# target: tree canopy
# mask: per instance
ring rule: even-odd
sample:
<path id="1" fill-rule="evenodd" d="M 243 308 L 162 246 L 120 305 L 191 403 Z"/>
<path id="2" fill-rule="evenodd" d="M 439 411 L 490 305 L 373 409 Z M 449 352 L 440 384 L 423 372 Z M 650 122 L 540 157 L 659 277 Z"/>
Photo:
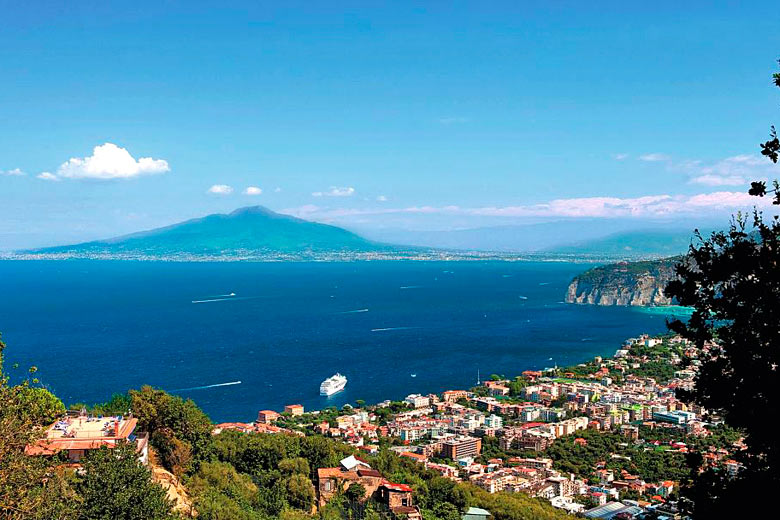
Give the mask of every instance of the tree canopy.
<path id="1" fill-rule="evenodd" d="M 694 391 L 679 395 L 698 404 L 745 433 L 746 449 L 736 455 L 745 468 L 735 477 L 718 467 L 704 468 L 700 458 L 690 461 L 702 472 L 687 491 L 688 501 L 685 506 L 699 518 L 742 514 L 748 496 L 769 497 L 780 483 L 780 462 L 777 436 L 769 424 L 778 415 L 780 379 L 778 369 L 780 362 L 780 329 L 777 324 L 780 301 L 780 221 L 776 215 L 768 219 L 755 209 L 751 219 L 738 214 L 726 231 L 712 233 L 709 237 L 698 236 L 698 243 L 692 245 L 686 261 L 677 266 L 678 279 L 669 283 L 666 292 L 682 305 L 692 307 L 694 312 L 686 322 L 674 320 L 669 327 L 701 348 L 705 348 Z M 780 145 L 773 126 L 768 141 L 760 145 L 762 154 L 776 164 Z M 777 181 L 769 192 L 764 181 L 752 182 L 749 194 L 761 197 L 773 192 L 775 204 L 780 204 L 780 192 Z M 774 84 L 780 88 L 780 73 L 773 75 Z"/>

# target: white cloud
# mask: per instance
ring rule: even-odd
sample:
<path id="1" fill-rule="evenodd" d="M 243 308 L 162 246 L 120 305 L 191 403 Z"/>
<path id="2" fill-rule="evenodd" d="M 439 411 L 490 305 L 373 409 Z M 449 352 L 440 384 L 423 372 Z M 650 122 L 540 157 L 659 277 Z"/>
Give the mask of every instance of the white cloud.
<path id="1" fill-rule="evenodd" d="M 385 202 L 388 200 L 386 196 L 384 195 L 380 195 L 375 199 L 379 202 Z"/>
<path id="2" fill-rule="evenodd" d="M 19 168 L 15 168 L 13 169 L 4 171 L 0 170 L 0 175 L 13 176 L 23 176 L 27 174 Z"/>
<path id="3" fill-rule="evenodd" d="M 640 155 L 639 158 L 641 161 L 652 162 L 657 162 L 668 161 L 671 157 L 662 153 L 650 153 L 648 154 Z"/>
<path id="4" fill-rule="evenodd" d="M 60 178 L 53 174 L 49 172 L 42 172 L 36 176 L 38 178 L 43 180 L 52 181 L 57 181 L 61 180 Z"/>
<path id="5" fill-rule="evenodd" d="M 762 180 L 772 174 L 771 169 L 773 164 L 767 160 L 757 155 L 739 155 L 723 159 L 713 164 L 704 164 L 700 161 L 692 161 L 682 167 L 692 175 L 689 183 L 713 186 L 731 186 L 746 185 L 753 180 Z"/>
<path id="6" fill-rule="evenodd" d="M 254 186 L 248 186 L 243 192 L 243 194 L 247 195 L 256 196 L 262 194 L 263 190 L 261 188 Z"/>
<path id="7" fill-rule="evenodd" d="M 710 186 L 732 186 L 745 184 L 749 183 L 747 179 L 741 176 L 735 175 L 726 175 L 726 176 L 710 174 L 707 174 L 694 177 L 689 182 L 693 184 L 700 184 Z"/>
<path id="8" fill-rule="evenodd" d="M 355 189 L 352 187 L 339 187 L 331 186 L 329 190 L 324 192 L 313 192 L 311 196 L 318 197 L 346 197 L 351 196 L 355 194 Z"/>
<path id="9" fill-rule="evenodd" d="M 286 209 L 281 212 L 308 218 L 327 220 L 374 215 L 403 214 L 437 214 L 512 218 L 535 217 L 596 218 L 614 218 L 627 217 L 656 218 L 680 215 L 692 215 L 699 216 L 704 213 L 715 215 L 756 207 L 771 208 L 771 199 L 753 197 L 744 192 L 719 191 L 718 192 L 690 195 L 675 195 L 665 194 L 628 198 L 610 197 L 606 196 L 559 199 L 537 204 L 513 206 L 467 208 L 454 205 L 442 206 L 418 206 L 394 208 L 323 208 L 312 205 Z"/>
<path id="10" fill-rule="evenodd" d="M 207 191 L 209 193 L 219 195 L 228 195 L 232 193 L 233 189 L 231 186 L 222 184 L 215 184 L 210 187 Z"/>
<path id="11" fill-rule="evenodd" d="M 627 159 L 629 156 L 629 154 L 625 153 L 618 153 L 613 156 L 614 159 L 620 161 Z"/>
<path id="12" fill-rule="evenodd" d="M 160 159 L 154 159 L 150 157 L 142 157 L 137 160 L 125 149 L 110 142 L 94 147 L 92 155 L 84 158 L 71 158 L 60 166 L 56 173 L 57 177 L 78 179 L 85 178 L 105 180 L 112 179 L 128 179 L 147 174 L 153 174 L 167 172 L 170 168 L 167 161 Z"/>
<path id="13" fill-rule="evenodd" d="M 274 190 L 275 193 L 278 193 L 282 191 L 283 190 L 279 187 L 276 187 Z"/>

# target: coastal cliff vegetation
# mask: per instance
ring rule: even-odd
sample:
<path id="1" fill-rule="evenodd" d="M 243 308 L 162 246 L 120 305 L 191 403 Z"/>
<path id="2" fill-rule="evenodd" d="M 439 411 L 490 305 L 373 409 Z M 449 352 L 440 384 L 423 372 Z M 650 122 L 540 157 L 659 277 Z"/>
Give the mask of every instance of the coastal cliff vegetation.
<path id="1" fill-rule="evenodd" d="M 675 267 L 683 257 L 674 257 L 667 259 L 617 263 L 592 268 L 575 277 L 568 287 L 565 302 L 570 303 L 604 305 L 643 306 L 662 306 L 674 304 L 673 299 L 665 293 L 666 285 L 676 277 Z"/>

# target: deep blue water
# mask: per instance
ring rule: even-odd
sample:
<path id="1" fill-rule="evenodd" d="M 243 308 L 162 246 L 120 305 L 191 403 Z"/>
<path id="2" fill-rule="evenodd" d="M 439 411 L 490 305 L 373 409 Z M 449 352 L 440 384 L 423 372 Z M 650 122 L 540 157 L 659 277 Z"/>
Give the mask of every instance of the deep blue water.
<path id="1" fill-rule="evenodd" d="M 664 315 L 625 308 L 566 305 L 562 301 L 570 278 L 588 267 L 581 263 L 477 262 L 243 263 L 186 263 L 95 261 L 0 261 L 0 330 L 7 345 L 5 365 L 38 366 L 40 379 L 67 403 L 104 401 L 113 394 L 148 383 L 193 399 L 216 421 L 253 420 L 260 409 L 281 409 L 285 404 L 298 403 L 312 409 L 364 399 L 369 402 L 473 385 L 479 370 L 483 376 L 493 373 L 512 375 L 524 370 L 581 362 L 595 355 L 612 354 L 627 336 L 665 331 Z M 318 396 L 319 382 L 338 371 L 349 377 L 346 391 L 328 398 Z M 185 389 L 235 381 L 242 384 L 180 391 Z M 197 304 L 192 301 L 216 299 L 231 292 L 237 297 Z"/>

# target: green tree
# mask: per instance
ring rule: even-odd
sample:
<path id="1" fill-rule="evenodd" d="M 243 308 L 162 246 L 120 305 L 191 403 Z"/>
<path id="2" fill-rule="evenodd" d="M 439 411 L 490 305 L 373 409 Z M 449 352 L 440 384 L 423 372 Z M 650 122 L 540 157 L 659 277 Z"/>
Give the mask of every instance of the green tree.
<path id="1" fill-rule="evenodd" d="M 294 474 L 300 474 L 308 476 L 310 472 L 310 468 L 307 460 L 302 457 L 297 457 L 293 458 L 286 458 L 281 460 L 278 465 L 278 469 L 283 475 L 290 476 Z"/>
<path id="2" fill-rule="evenodd" d="M 446 502 L 442 502 L 434 505 L 432 509 L 425 511 L 429 514 L 424 514 L 424 520 L 461 520 L 461 515 L 458 509 L 455 505 Z"/>
<path id="3" fill-rule="evenodd" d="M 344 494 L 347 500 L 354 503 L 360 501 L 365 497 L 366 493 L 366 488 L 362 484 L 358 483 L 353 483 L 346 489 Z"/>
<path id="4" fill-rule="evenodd" d="M 241 519 L 259 518 L 260 497 L 258 488 L 249 475 L 239 473 L 232 465 L 222 462 L 204 462 L 187 483 L 187 488 L 194 498 L 199 517 L 205 520 L 230 518 Z"/>
<path id="5" fill-rule="evenodd" d="M 122 442 L 112 449 L 104 447 L 96 450 L 90 450 L 82 461 L 83 473 L 76 485 L 77 489 L 83 500 L 79 514 L 79 519 L 92 520 L 157 520 L 174 518 L 171 503 L 167 498 L 165 489 L 151 480 L 151 471 L 139 461 L 134 444 Z"/>
<path id="6" fill-rule="evenodd" d="M 36 442 L 43 435 L 40 427 L 47 424 L 59 413 L 64 410 L 62 403 L 45 389 L 34 386 L 37 382 L 29 377 L 17 385 L 9 385 L 8 375 L 4 372 L 3 357 L 5 345 L 0 334 L 0 517 L 11 519 L 41 518 L 44 511 L 52 512 L 52 517 L 67 517 L 69 496 L 65 493 L 58 493 L 59 488 L 68 489 L 59 473 L 51 473 L 50 460 L 43 457 L 30 457 L 25 454 L 25 447 Z M 50 473 L 48 481 L 44 478 Z M 54 516 L 53 511 L 59 512 Z"/>
<path id="7" fill-rule="evenodd" d="M 152 445 L 160 452 L 167 468 L 172 470 L 174 461 L 179 464 L 178 470 L 190 471 L 192 463 L 208 459 L 212 441 L 211 436 L 212 423 L 205 413 L 201 411 L 193 401 L 169 394 L 162 390 L 144 385 L 140 390 L 130 390 L 130 395 L 132 410 L 139 423 L 139 430 L 150 432 Z M 189 457 L 190 461 L 183 461 Z"/>
<path id="8" fill-rule="evenodd" d="M 295 474 L 288 479 L 286 484 L 287 496 L 287 500 L 292 507 L 305 511 L 310 511 L 314 504 L 315 497 L 313 484 L 309 478 L 304 475 L 299 474 Z"/>

